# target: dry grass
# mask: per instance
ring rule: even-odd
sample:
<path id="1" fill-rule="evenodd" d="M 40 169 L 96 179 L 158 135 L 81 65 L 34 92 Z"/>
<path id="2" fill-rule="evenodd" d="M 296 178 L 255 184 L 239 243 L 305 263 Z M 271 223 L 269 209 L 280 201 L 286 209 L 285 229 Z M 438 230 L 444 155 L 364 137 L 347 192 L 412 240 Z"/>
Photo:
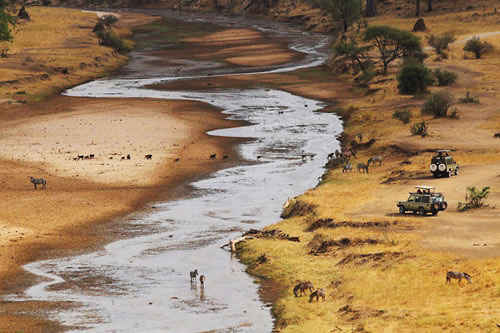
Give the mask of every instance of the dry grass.
<path id="1" fill-rule="evenodd" d="M 353 330 L 375 332 L 495 332 L 499 321 L 497 309 L 500 304 L 500 262 L 495 259 L 475 259 L 456 254 L 426 250 L 421 245 L 423 230 L 431 230 L 426 220 L 410 216 L 360 214 L 359 209 L 387 191 L 390 185 L 380 185 L 394 171 L 404 171 L 408 174 L 427 172 L 432 153 L 426 151 L 410 157 L 391 151 L 394 135 L 407 134 L 412 123 L 425 120 L 431 123 L 431 134 L 439 140 L 448 126 L 469 120 L 434 120 L 419 113 L 424 97 L 398 96 L 396 80 L 370 86 L 379 90 L 355 101 L 356 111 L 352 113 L 344 130 L 349 143 L 356 133 L 363 133 L 365 140 L 376 137 L 377 141 L 368 151 L 362 151 L 352 165 L 378 153 L 384 154 L 384 166 L 370 169 L 370 175 L 358 173 L 343 174 L 338 170 L 330 171 L 321 185 L 299 197 L 301 201 L 316 206 L 315 213 L 307 216 L 288 218 L 268 228 L 278 228 L 301 239 L 300 243 L 259 239 L 249 241 L 241 246 L 240 256 L 249 266 L 249 271 L 257 275 L 274 279 L 288 288 L 287 292 L 275 303 L 274 310 L 280 332 L 349 332 Z M 468 70 L 480 84 L 473 83 L 469 76 L 452 88 L 456 96 L 463 96 L 467 90 L 476 93 L 493 92 L 500 87 L 499 66 L 500 40 L 499 36 L 485 38 L 495 46 L 495 51 L 480 60 L 464 57 L 463 44 L 451 46 L 449 59 L 437 63 L 430 57 L 426 62 L 433 66 Z M 473 12 L 429 16 L 424 19 L 432 34 L 449 31 L 451 26 L 458 38 L 488 31 L 500 30 L 498 16 L 472 16 Z M 454 152 L 453 156 L 462 167 L 498 163 L 500 155 L 495 147 L 476 149 L 472 146 Z M 312 240 L 338 240 L 346 237 L 352 239 L 377 239 L 377 244 L 342 247 L 331 247 L 328 252 L 317 256 L 310 254 Z M 347 226 L 336 228 L 320 228 L 312 232 L 306 230 L 315 220 L 333 218 L 335 222 L 349 221 L 358 223 L 375 222 L 399 223 L 388 228 L 356 228 Z M 308 303 L 307 297 L 293 297 L 292 288 L 300 280 L 312 280 L 317 288 L 326 288 L 327 302 Z M 458 285 L 456 279 L 449 285 L 444 284 L 447 270 L 464 271 L 472 275 L 474 283 Z M 394 110 L 402 107 L 409 108 L 413 114 L 412 121 L 407 125 L 391 118 Z M 493 115 L 469 130 L 500 128 L 500 119 Z M 391 25 L 410 30 L 416 18 L 390 18 Z M 271 260 L 267 263 L 257 264 L 254 260 L 263 253 Z M 379 259 L 372 257 L 364 260 L 356 255 L 383 253 Z M 389 17 L 376 17 L 369 24 L 386 23 Z M 476 110 L 477 106 L 459 106 L 463 113 Z M 496 103 L 490 93 L 489 100 L 480 106 L 484 108 Z M 395 77 L 397 65 L 391 68 L 388 78 Z M 413 150 L 423 150 L 425 146 L 418 144 Z M 346 264 L 338 264 L 346 258 L 352 261 Z M 399 164 L 406 159 L 412 164 Z M 470 72 L 488 73 L 481 76 Z M 338 311 L 347 305 L 348 311 Z"/>
<path id="2" fill-rule="evenodd" d="M 36 101 L 63 89 L 89 79 L 101 76 L 105 72 L 123 63 L 127 58 L 115 53 L 112 49 L 98 45 L 98 40 L 92 30 L 97 20 L 96 13 L 88 13 L 77 10 L 57 8 L 32 7 L 28 9 L 32 20 L 27 22 L 21 20 L 16 27 L 14 41 L 9 47 L 8 58 L 0 58 L 0 81 L 11 81 L 11 84 L 3 84 L 0 88 L 0 99 Z M 130 33 L 128 29 L 118 27 L 118 32 L 123 35 Z M 66 67 L 69 74 L 62 74 Z"/>

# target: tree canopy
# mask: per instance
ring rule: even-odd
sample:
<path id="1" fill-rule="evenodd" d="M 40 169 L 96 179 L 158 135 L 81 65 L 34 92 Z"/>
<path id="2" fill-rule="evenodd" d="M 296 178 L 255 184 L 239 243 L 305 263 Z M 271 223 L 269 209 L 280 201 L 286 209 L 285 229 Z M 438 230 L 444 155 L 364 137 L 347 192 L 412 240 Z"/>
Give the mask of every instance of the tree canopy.
<path id="1" fill-rule="evenodd" d="M 342 39 L 345 40 L 346 38 L 346 34 L 350 26 L 360 19 L 361 3 L 359 0 L 322 0 L 322 7 L 330 12 L 334 20 L 339 23 L 342 27 Z"/>
<path id="2" fill-rule="evenodd" d="M 389 63 L 399 58 L 423 53 L 419 38 L 411 32 L 397 29 L 386 25 L 376 25 L 367 28 L 364 35 L 364 40 L 368 42 L 373 42 L 375 47 L 377 48 L 380 54 L 380 58 L 384 68 L 384 74 L 387 74 L 387 67 Z"/>
<path id="3" fill-rule="evenodd" d="M 2 42 L 6 42 L 11 41 L 13 38 L 10 27 L 16 24 L 15 17 L 9 14 L 7 10 L 7 2 L 4 0 L 0 0 L 0 43 Z M 4 48 L 3 52 L 2 50 L 2 55 L 5 54 L 7 48 Z"/>

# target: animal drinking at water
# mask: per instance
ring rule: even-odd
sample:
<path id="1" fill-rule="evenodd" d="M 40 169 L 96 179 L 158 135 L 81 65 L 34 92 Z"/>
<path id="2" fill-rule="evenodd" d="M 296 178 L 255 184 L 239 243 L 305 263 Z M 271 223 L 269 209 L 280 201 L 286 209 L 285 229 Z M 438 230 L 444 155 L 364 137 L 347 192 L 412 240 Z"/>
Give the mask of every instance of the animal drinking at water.
<path id="1" fill-rule="evenodd" d="M 194 282 L 195 281 L 198 274 L 198 272 L 196 268 L 194 271 L 190 271 L 190 274 L 191 282 Z"/>

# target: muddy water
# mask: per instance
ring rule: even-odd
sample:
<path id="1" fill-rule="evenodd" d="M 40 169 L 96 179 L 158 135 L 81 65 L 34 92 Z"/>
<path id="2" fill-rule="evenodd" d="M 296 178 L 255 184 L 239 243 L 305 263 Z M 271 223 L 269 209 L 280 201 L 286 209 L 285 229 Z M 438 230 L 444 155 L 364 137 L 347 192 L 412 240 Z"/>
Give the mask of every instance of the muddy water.
<path id="1" fill-rule="evenodd" d="M 251 126 L 213 131 L 209 135 L 255 138 L 238 147 L 242 159 L 256 162 L 219 171 L 207 179 L 193 183 L 194 192 L 192 198 L 157 204 L 153 213 L 129 218 L 126 222 L 132 228 L 141 229 L 140 236 L 111 243 L 99 251 L 78 256 L 38 262 L 24 266 L 27 270 L 42 277 L 44 281 L 12 299 L 17 300 L 68 301 L 77 304 L 72 309 L 60 310 L 48 315 L 66 325 L 75 327 L 75 331 L 107 332 L 269 332 L 274 328 L 269 308 L 258 297 L 258 284 L 244 272 L 245 267 L 219 246 L 250 228 L 260 228 L 279 220 L 281 206 L 288 198 L 299 194 L 316 185 L 328 153 L 339 147 L 335 138 L 342 130 L 340 121 L 335 115 L 313 112 L 322 108 L 322 103 L 277 90 L 263 89 L 198 92 L 161 91 L 140 88 L 153 83 L 211 75 L 229 75 L 246 71 L 244 69 L 194 70 L 187 61 L 182 69 L 183 77 L 175 76 L 158 77 L 158 71 L 141 65 L 142 77 L 130 70 L 122 77 L 96 81 L 69 90 L 65 93 L 72 96 L 165 98 L 197 100 L 219 107 L 231 118 L 249 121 Z M 315 65 L 325 60 L 325 54 L 318 50 L 324 37 L 297 38 L 305 35 L 299 31 L 272 23 L 274 31 L 290 34 L 292 30 L 296 35 L 294 47 L 308 53 L 305 61 L 269 68 L 259 68 L 259 72 L 287 71 Z M 189 271 L 196 268 L 207 277 L 205 287 L 190 282 Z"/>

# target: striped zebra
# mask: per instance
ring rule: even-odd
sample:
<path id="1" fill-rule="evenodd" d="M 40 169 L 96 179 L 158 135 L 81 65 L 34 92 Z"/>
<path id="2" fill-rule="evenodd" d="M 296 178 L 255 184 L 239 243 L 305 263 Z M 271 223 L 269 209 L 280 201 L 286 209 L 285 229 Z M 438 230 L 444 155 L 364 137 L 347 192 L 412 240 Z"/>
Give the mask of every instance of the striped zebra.
<path id="1" fill-rule="evenodd" d="M 35 178 L 31 176 L 29 176 L 30 182 L 32 182 L 35 190 L 37 189 L 37 185 L 42 185 L 42 189 L 46 189 L 46 180 L 42 178 Z"/>
<path id="2" fill-rule="evenodd" d="M 455 279 L 459 280 L 458 283 L 459 284 L 460 284 L 462 279 L 466 279 L 469 283 L 473 282 L 471 280 L 471 276 L 468 274 L 464 272 L 448 271 L 446 275 L 446 283 L 450 283 L 451 285 L 451 279 Z"/>
<path id="3" fill-rule="evenodd" d="M 191 281 L 192 282 L 196 281 L 196 277 L 198 276 L 198 271 L 196 268 L 194 271 L 190 271 L 190 275 Z"/>
<path id="4" fill-rule="evenodd" d="M 309 302 L 310 304 L 313 300 L 315 296 L 316 297 L 316 301 L 319 301 L 319 297 L 321 297 L 325 302 L 326 295 L 324 289 L 320 288 L 311 293 L 309 298 Z"/>
<path id="5" fill-rule="evenodd" d="M 296 298 L 297 297 L 299 296 L 299 290 L 300 292 L 300 296 L 304 295 L 306 290 L 309 289 L 310 291 L 310 293 L 312 293 L 314 289 L 313 283 L 311 281 L 307 281 L 305 282 L 301 282 L 294 287 L 293 292 Z"/>

